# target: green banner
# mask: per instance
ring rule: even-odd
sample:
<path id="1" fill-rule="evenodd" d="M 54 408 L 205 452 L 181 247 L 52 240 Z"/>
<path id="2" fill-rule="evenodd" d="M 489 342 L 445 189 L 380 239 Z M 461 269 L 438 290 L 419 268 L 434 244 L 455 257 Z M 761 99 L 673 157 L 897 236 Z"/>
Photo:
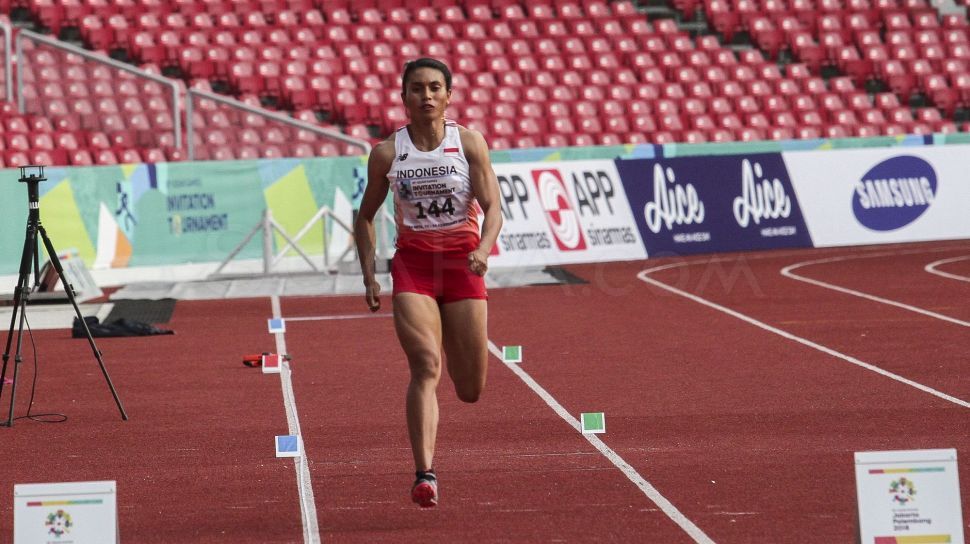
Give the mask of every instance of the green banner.
<path id="1" fill-rule="evenodd" d="M 102 268 L 219 261 L 225 258 L 261 220 L 267 208 L 287 234 L 293 235 L 324 206 L 342 208 L 349 222 L 354 201 L 362 193 L 365 160 L 362 156 L 332 159 L 196 162 L 46 169 L 47 181 L 40 184 L 40 219 L 57 250 L 76 249 L 89 267 Z M 19 170 L 0 170 L 0 213 L 4 219 L 0 237 L 0 275 L 17 273 L 25 237 L 27 210 L 26 184 L 18 183 Z M 299 244 L 307 253 L 319 255 L 324 251 L 323 228 L 311 231 Z M 259 258 L 263 255 L 259 236 L 242 251 L 239 258 Z M 281 236 L 275 242 L 280 248 Z"/>

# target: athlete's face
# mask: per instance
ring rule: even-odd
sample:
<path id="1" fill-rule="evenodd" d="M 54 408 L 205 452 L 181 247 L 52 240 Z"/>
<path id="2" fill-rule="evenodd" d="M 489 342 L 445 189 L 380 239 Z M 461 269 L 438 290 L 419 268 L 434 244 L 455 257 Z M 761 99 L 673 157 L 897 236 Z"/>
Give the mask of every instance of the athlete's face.
<path id="1" fill-rule="evenodd" d="M 438 70 L 432 68 L 422 67 L 413 71 L 407 80 L 402 98 L 412 120 L 420 120 L 439 119 L 444 117 L 444 112 L 450 100 L 451 91 L 446 88 L 444 74 Z"/>

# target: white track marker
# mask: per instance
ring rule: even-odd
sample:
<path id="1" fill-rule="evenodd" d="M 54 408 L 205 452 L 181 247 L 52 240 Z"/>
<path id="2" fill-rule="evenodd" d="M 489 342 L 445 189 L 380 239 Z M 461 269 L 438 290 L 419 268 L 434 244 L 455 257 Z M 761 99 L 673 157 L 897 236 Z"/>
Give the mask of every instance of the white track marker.
<path id="1" fill-rule="evenodd" d="M 902 254 L 900 253 L 884 253 L 882 254 L 871 254 L 862 256 L 854 255 L 813 260 L 800 262 L 784 267 L 780 273 L 786 277 L 843 293 L 900 308 L 923 315 L 970 328 L 970 322 L 965 321 L 911 305 L 865 293 L 796 274 L 792 270 L 816 264 L 838 262 L 862 258 L 869 258 Z"/>
<path id="2" fill-rule="evenodd" d="M 609 460 L 655 504 L 673 521 L 698 544 L 715 544 L 708 536 L 682 513 L 651 484 L 647 481 L 630 465 L 608 446 L 596 434 L 580 434 Z M 502 351 L 489 339 L 489 351 L 501 361 L 540 397 L 558 415 L 578 432 L 581 431 L 580 422 L 574 417 L 553 397 L 526 372 L 522 369 L 520 365 L 504 362 Z"/>
<path id="3" fill-rule="evenodd" d="M 294 463 L 299 492 L 304 539 L 304 544 L 319 544 L 321 540 L 314 497 L 305 452 L 301 449 L 301 455 L 294 458 Z M 291 371 L 288 361 L 282 360 L 281 382 L 288 425 L 289 435 L 302 436 L 292 384 Z M 287 354 L 284 332 L 277 332 L 275 337 L 278 354 Z M 281 319 L 281 309 L 279 297 L 275 295 L 271 297 L 273 317 L 277 319 Z"/>
<path id="4" fill-rule="evenodd" d="M 966 282 L 970 282 L 970 277 L 941 271 L 936 269 L 939 266 L 954 262 L 970 259 L 970 255 L 938 260 L 927 265 L 923 268 L 926 272 L 947 278 Z"/>
<path id="5" fill-rule="evenodd" d="M 703 264 L 703 261 L 693 263 L 679 263 L 660 266 L 644 270 L 638 273 L 638 278 L 647 283 L 668 291 L 724 313 L 790 340 L 794 341 L 891 379 L 910 386 L 962 407 L 970 409 L 970 402 L 952 396 L 870 364 L 817 343 L 772 326 L 741 313 L 698 296 L 681 290 L 651 278 L 649 274 L 663 270 L 693 264 Z"/>

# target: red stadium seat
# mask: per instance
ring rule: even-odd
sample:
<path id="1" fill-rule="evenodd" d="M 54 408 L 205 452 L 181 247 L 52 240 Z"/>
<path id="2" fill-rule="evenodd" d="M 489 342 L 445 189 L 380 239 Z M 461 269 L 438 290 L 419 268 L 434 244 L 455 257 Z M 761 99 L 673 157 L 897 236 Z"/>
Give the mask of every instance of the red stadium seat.
<path id="1" fill-rule="evenodd" d="M 830 125 L 825 127 L 824 136 L 828 138 L 845 138 L 853 136 L 850 128 L 840 125 Z"/>
<path id="2" fill-rule="evenodd" d="M 789 140 L 794 139 L 794 131 L 789 127 L 783 127 L 775 126 L 770 129 L 767 134 L 768 139 L 777 141 L 780 140 Z"/>
<path id="3" fill-rule="evenodd" d="M 720 143 L 735 141 L 734 132 L 731 130 L 723 128 L 719 128 L 709 132 L 708 137 L 709 141 Z"/>
<path id="4" fill-rule="evenodd" d="M 593 136 L 588 134 L 578 133 L 571 136 L 570 141 L 572 146 L 581 147 L 590 147 L 596 145 L 596 141 Z"/>
<path id="5" fill-rule="evenodd" d="M 766 139 L 766 134 L 763 129 L 755 127 L 745 127 L 736 133 L 738 141 L 760 141 Z"/>
<path id="6" fill-rule="evenodd" d="M 862 117 L 862 122 L 866 126 L 880 127 L 886 124 L 886 120 L 882 111 L 877 109 L 869 109 L 861 111 Z"/>
<path id="7" fill-rule="evenodd" d="M 340 124 L 370 140 L 373 129 L 385 134 L 407 121 L 399 96 L 401 63 L 425 54 L 441 58 L 456 70 L 450 116 L 488 124 L 480 127 L 501 146 L 613 144 L 617 141 L 754 140 L 812 136 L 798 129 L 814 127 L 823 138 L 919 127 L 921 131 L 957 129 L 951 118 L 970 106 L 970 25 L 960 16 L 940 16 L 923 0 L 673 0 L 680 18 L 703 9 L 697 20 L 720 34 L 691 37 L 672 19 L 648 20 L 631 1 L 578 0 L 523 2 L 516 0 L 473 0 L 461 6 L 439 0 L 347 1 L 215 0 L 166 4 L 158 0 L 125 0 L 119 3 L 31 0 L 36 20 L 50 28 L 73 23 L 92 47 L 126 49 L 129 57 L 155 73 L 176 69 L 185 85 L 208 91 L 228 83 L 230 92 L 250 103 L 271 102 L 314 123 L 321 114 Z M 46 102 L 50 129 L 67 130 L 78 138 L 76 150 L 66 139 L 63 151 L 109 148 L 121 162 L 130 148 L 148 160 L 147 145 L 168 161 L 172 159 L 172 103 L 161 86 L 117 77 L 111 69 L 61 61 L 51 52 L 39 51 L 32 70 L 24 70 L 26 99 Z M 271 149 L 263 133 L 272 123 L 256 115 L 230 119 L 237 128 L 250 117 L 258 138 L 236 156 L 339 154 L 348 150 L 341 144 L 324 149 L 284 140 Z M 204 100 L 192 120 L 230 136 L 224 117 L 211 117 Z M 890 114 L 908 106 L 911 97 L 932 105 L 916 121 Z M 736 52 L 726 47 L 743 30 L 756 47 Z M 228 143 L 211 143 L 203 152 L 212 158 L 226 158 Z M 781 67 L 773 59 L 784 49 L 796 60 Z M 870 100 L 865 92 L 882 83 L 889 89 Z M 84 129 L 105 133 L 91 148 Z M 50 151 L 48 141 L 31 142 L 31 152 Z M 820 75 L 827 65 L 840 72 L 826 82 Z M 564 117 L 576 132 L 554 133 L 563 122 Z M 534 134 L 539 126 L 557 139 Z M 512 120 L 511 128 L 495 120 Z"/>
<path id="8" fill-rule="evenodd" d="M 68 160 L 69 164 L 79 166 L 89 166 L 94 164 L 94 159 L 90 152 L 86 149 L 79 149 L 68 152 Z"/>
<path id="9" fill-rule="evenodd" d="M 114 151 L 110 149 L 101 149 L 96 152 L 94 158 L 96 164 L 101 165 L 112 165 L 119 164 L 118 158 Z"/>

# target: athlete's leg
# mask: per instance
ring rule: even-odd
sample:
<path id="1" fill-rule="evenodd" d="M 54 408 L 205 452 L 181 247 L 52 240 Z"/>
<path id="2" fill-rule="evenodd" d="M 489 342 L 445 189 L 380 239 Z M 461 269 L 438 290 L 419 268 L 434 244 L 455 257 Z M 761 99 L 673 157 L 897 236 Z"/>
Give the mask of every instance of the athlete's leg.
<path id="1" fill-rule="evenodd" d="M 457 395 L 462 401 L 472 403 L 477 401 L 485 385 L 486 380 L 488 355 L 487 320 L 487 301 L 483 299 L 465 299 L 441 305 L 440 309 L 443 335 L 443 345 L 446 356 L 448 372 L 454 384 Z"/>
<path id="2" fill-rule="evenodd" d="M 441 373 L 441 319 L 436 301 L 431 297 L 415 293 L 403 292 L 393 297 L 395 327 L 400 343 L 408 359 L 410 376 L 406 399 L 407 422 L 416 470 L 425 471 L 432 468 L 438 418 L 438 408 L 436 389 Z"/>

